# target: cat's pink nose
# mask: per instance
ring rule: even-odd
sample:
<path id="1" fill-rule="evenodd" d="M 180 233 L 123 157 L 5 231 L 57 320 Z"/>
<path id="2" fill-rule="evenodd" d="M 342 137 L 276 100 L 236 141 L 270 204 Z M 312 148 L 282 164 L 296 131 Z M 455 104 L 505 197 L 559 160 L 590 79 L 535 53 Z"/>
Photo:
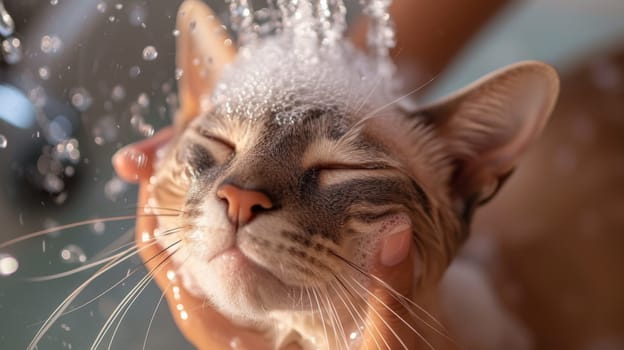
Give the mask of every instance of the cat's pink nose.
<path id="1" fill-rule="evenodd" d="M 227 210 L 228 217 L 234 225 L 243 225 L 250 222 L 254 217 L 255 213 L 259 210 L 264 209 L 271 209 L 273 205 L 270 199 L 263 193 L 258 191 L 242 189 L 234 185 L 229 184 L 225 184 L 220 186 L 217 192 L 217 196 L 227 202 L 228 209 Z"/>

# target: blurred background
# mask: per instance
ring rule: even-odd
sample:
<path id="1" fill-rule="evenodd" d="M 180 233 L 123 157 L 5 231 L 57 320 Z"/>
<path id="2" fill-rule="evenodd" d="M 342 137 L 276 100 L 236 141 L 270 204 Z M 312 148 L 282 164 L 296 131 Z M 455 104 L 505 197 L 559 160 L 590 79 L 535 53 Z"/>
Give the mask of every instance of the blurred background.
<path id="1" fill-rule="evenodd" d="M 110 163 L 111 155 L 124 144 L 149 136 L 169 122 L 177 105 L 175 64 L 175 16 L 180 0 L 122 1 L 86 0 L 5 0 L 0 26 L 0 243 L 27 233 L 82 220 L 92 220 L 87 225 L 0 248 L 0 349 L 23 349 L 41 324 L 63 299 L 91 274 L 87 272 L 55 280 L 34 282 L 30 278 L 62 272 L 96 258 L 103 251 L 131 240 L 133 220 L 105 222 L 103 218 L 134 213 L 136 188 L 116 178 Z M 499 198 L 487 207 L 475 222 L 475 236 L 488 238 L 480 254 L 495 280 L 502 299 L 527 325 L 535 349 L 624 350 L 624 192 L 624 54 L 624 2 L 620 0 L 536 0 L 512 3 L 484 28 L 429 91 L 427 98 L 435 98 L 456 89 L 497 68 L 519 60 L 538 59 L 554 65 L 563 76 L 562 97 L 551 126 Z M 137 257 L 104 276 L 77 299 L 74 306 L 86 305 L 58 320 L 39 344 L 41 349 L 87 349 L 110 313 L 144 273 Z M 139 349 L 161 292 L 152 285 L 146 289 L 121 324 L 112 348 Z M 165 306 L 156 313 L 146 348 L 163 349 L 192 349 L 174 326 Z M 227 23 L 226 3 L 214 0 L 208 2 Z M 99 295 L 127 275 L 131 276 L 105 294 Z"/>

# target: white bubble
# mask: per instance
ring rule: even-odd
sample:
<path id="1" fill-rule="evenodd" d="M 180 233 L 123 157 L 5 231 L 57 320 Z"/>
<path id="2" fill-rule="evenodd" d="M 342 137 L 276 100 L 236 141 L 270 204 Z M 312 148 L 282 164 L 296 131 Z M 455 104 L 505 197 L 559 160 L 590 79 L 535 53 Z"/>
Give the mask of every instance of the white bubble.
<path id="1" fill-rule="evenodd" d="M 175 271 L 171 270 L 168 270 L 166 274 L 167 279 L 172 282 L 173 282 L 177 279 L 177 275 Z"/>
<path id="2" fill-rule="evenodd" d="M 128 14 L 128 19 L 131 25 L 136 26 L 143 26 L 145 25 L 146 17 L 146 10 L 144 6 L 137 4 L 133 4 L 131 8 L 129 9 Z"/>
<path id="3" fill-rule="evenodd" d="M 188 311 L 183 310 L 181 311 L 180 312 L 180 318 L 183 320 L 187 320 L 189 316 L 187 312 Z"/>
<path id="4" fill-rule="evenodd" d="M 89 92 L 85 88 L 80 87 L 70 90 L 70 99 L 73 106 L 77 109 L 82 112 L 86 111 L 92 104 L 92 98 Z"/>
<path id="5" fill-rule="evenodd" d="M 14 273 L 18 270 L 19 264 L 17 260 L 13 256 L 6 254 L 0 254 L 0 275 L 4 276 L 8 276 Z"/>
<path id="6" fill-rule="evenodd" d="M 97 221 L 91 225 L 91 228 L 94 233 L 98 235 L 104 233 L 106 226 L 104 222 L 102 221 Z"/>
<path id="7" fill-rule="evenodd" d="M 96 5 L 96 9 L 101 13 L 105 13 L 107 9 L 107 4 L 104 2 L 100 2 Z"/>
<path id="8" fill-rule="evenodd" d="M 62 44 L 62 40 L 57 36 L 52 36 L 46 35 L 41 38 L 41 40 L 40 47 L 41 51 L 47 54 L 53 53 L 57 53 L 61 48 Z"/>
<path id="9" fill-rule="evenodd" d="M 236 337 L 235 337 L 230 340 L 229 345 L 231 349 L 240 349 L 242 344 L 240 338 Z"/>
<path id="10" fill-rule="evenodd" d="M 38 73 L 39 77 L 43 80 L 48 80 L 50 75 L 49 69 L 47 66 L 43 66 L 38 69 Z"/>
<path id="11" fill-rule="evenodd" d="M 360 333 L 356 331 L 352 331 L 349 335 L 349 339 L 352 341 L 354 341 L 358 339 L 360 335 Z"/>
<path id="12" fill-rule="evenodd" d="M 150 101 L 149 96 L 145 93 L 141 93 L 138 97 L 137 101 L 140 107 L 145 108 L 149 107 Z"/>
<path id="13" fill-rule="evenodd" d="M 178 67 L 175 71 L 175 78 L 176 80 L 180 80 L 184 73 L 183 69 L 179 68 Z"/>
<path id="14" fill-rule="evenodd" d="M 53 6 L 56 6 L 57 5 L 59 1 L 57 0 L 50 0 L 50 4 Z"/>
<path id="15" fill-rule="evenodd" d="M 126 95 L 126 91 L 124 87 L 121 85 L 118 85 L 114 86 L 111 93 L 111 98 L 114 100 L 112 101 L 118 102 L 124 99 Z"/>
<path id="16" fill-rule="evenodd" d="M 104 192 L 107 199 L 114 202 L 120 199 L 126 191 L 128 187 L 128 185 L 118 177 L 115 176 L 105 183 Z"/>
<path id="17" fill-rule="evenodd" d="M 129 70 L 129 74 L 130 78 L 135 78 L 139 76 L 141 72 L 141 71 L 140 67 L 135 65 L 136 66 L 132 66 Z"/>
<path id="18" fill-rule="evenodd" d="M 87 259 L 86 255 L 83 250 L 78 245 L 71 244 L 64 247 L 61 251 L 60 255 L 63 262 L 68 263 L 84 263 Z"/>
<path id="19" fill-rule="evenodd" d="M 122 3 L 119 3 L 115 4 L 115 9 L 117 10 L 121 10 L 123 9 L 123 5 Z"/>
<path id="20" fill-rule="evenodd" d="M 175 29 L 172 31 L 172 35 L 175 37 L 178 37 L 180 33 L 181 32 L 177 29 Z"/>
<path id="21" fill-rule="evenodd" d="M 2 41 L 1 49 L 5 62 L 9 64 L 16 64 L 21 60 L 22 56 L 22 50 L 21 41 L 17 38 L 11 37 Z"/>
<path id="22" fill-rule="evenodd" d="M 65 185 L 62 179 L 56 175 L 52 173 L 47 173 L 44 177 L 43 181 L 43 185 L 44 189 L 50 193 L 59 193 L 64 189 Z"/>
<path id="23" fill-rule="evenodd" d="M 147 61 L 151 61 L 155 60 L 158 56 L 158 53 L 155 47 L 150 45 L 148 45 L 143 49 L 142 54 L 143 59 Z"/>
<path id="24" fill-rule="evenodd" d="M 94 140 L 96 144 L 101 145 L 113 142 L 117 140 L 119 132 L 118 125 L 114 117 L 109 115 L 98 118 L 95 124 L 92 129 L 92 133 Z"/>
<path id="25" fill-rule="evenodd" d="M 5 149 L 7 147 L 8 143 L 7 137 L 2 134 L 0 134 L 0 149 Z"/>

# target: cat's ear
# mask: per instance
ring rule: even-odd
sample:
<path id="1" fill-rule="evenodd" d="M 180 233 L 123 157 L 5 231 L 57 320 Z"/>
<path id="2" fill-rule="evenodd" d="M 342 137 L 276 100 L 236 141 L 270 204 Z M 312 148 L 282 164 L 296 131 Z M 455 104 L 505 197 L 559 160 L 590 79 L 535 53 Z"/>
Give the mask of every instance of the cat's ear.
<path id="1" fill-rule="evenodd" d="M 178 130 L 185 127 L 191 120 L 202 112 L 210 108 L 210 95 L 223 70 L 224 66 L 232 62 L 236 54 L 235 48 L 225 29 L 209 7 L 200 0 L 185 0 L 178 11 L 176 28 L 178 32 L 177 43 L 176 74 L 181 74 L 178 84 L 180 107 L 175 119 L 175 125 Z"/>
<path id="2" fill-rule="evenodd" d="M 514 168 L 520 156 L 542 131 L 554 107 L 559 91 L 559 80 L 556 71 L 550 66 L 540 62 L 529 61 L 515 64 L 491 74 L 453 95 L 420 111 L 433 126 L 446 145 L 455 166 L 452 181 L 452 190 L 457 199 L 467 200 L 472 203 L 482 201 L 494 194 Z"/>

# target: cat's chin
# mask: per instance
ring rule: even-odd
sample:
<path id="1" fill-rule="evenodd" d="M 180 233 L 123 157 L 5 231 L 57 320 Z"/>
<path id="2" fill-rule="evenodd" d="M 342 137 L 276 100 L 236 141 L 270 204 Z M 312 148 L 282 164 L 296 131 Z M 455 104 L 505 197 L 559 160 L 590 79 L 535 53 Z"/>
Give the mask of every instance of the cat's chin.
<path id="1" fill-rule="evenodd" d="M 256 324 L 261 323 L 267 319 L 269 310 L 284 309 L 289 309 L 294 289 L 285 285 L 274 275 L 248 258 L 238 247 L 232 247 L 216 255 L 205 263 L 207 278 L 200 282 L 200 287 L 213 303 L 215 307 L 232 320 L 240 324 Z"/>

